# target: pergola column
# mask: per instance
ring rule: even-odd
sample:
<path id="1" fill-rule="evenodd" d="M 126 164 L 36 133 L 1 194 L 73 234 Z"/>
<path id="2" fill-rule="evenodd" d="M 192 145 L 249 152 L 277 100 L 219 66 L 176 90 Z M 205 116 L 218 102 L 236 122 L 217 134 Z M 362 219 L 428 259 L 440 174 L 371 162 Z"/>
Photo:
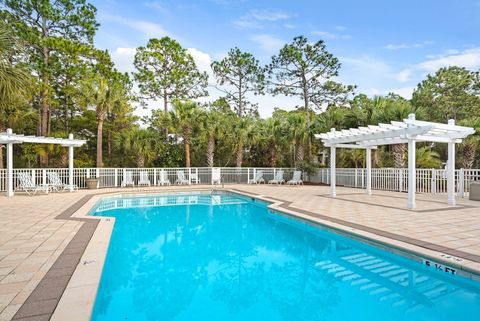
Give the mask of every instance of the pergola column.
<path id="1" fill-rule="evenodd" d="M 368 195 L 372 195 L 371 182 L 371 162 L 372 164 L 371 155 L 371 147 L 367 147 L 366 150 L 366 182 L 367 190 L 366 188 L 367 194 Z"/>
<path id="2" fill-rule="evenodd" d="M 331 191 L 330 193 L 331 197 L 336 197 L 336 147 L 337 146 L 333 145 L 330 148 L 330 181 Z"/>
<path id="3" fill-rule="evenodd" d="M 6 157 L 7 155 L 6 164 L 7 168 L 6 170 L 7 182 L 6 197 L 10 197 L 14 195 L 13 188 L 13 142 L 12 144 L 11 142 L 6 144 Z M 12 129 L 7 129 L 7 134 L 12 134 Z"/>
<path id="4" fill-rule="evenodd" d="M 414 139 L 409 139 L 408 142 L 408 198 L 407 207 L 410 209 L 414 209 L 416 206 L 415 196 L 416 190 L 416 143 Z"/>
<path id="5" fill-rule="evenodd" d="M 68 165 L 69 165 L 68 171 L 69 175 L 69 190 L 71 193 L 74 189 L 73 167 L 74 151 L 74 147 L 73 145 L 69 145 L 68 147 L 69 151 Z M 73 134 L 69 134 L 69 137 L 67 137 L 71 140 L 73 140 Z"/>
<path id="6" fill-rule="evenodd" d="M 455 144 L 452 140 L 448 144 L 448 149 L 447 172 L 447 185 L 448 205 L 456 205 L 455 194 Z M 448 125 L 455 125 L 455 120 L 451 118 L 448 122 Z"/>

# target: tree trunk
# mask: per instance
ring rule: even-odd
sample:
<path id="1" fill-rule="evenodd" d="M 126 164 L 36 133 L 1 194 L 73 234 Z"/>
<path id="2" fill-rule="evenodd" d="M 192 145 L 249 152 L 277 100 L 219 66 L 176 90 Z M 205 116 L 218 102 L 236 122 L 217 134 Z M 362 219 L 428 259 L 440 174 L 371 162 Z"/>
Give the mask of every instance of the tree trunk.
<path id="1" fill-rule="evenodd" d="M 462 155 L 463 153 L 462 164 L 462 168 L 468 169 L 472 169 L 475 160 L 476 150 L 476 145 L 474 141 L 465 140 L 463 144 Z"/>
<path id="2" fill-rule="evenodd" d="M 49 49 L 46 47 L 44 47 L 42 52 L 43 56 L 43 64 L 44 69 L 41 76 L 42 82 L 42 87 L 40 93 L 40 111 L 39 136 L 48 136 L 49 132 L 49 101 L 48 97 L 49 93 L 48 89 L 49 83 L 48 69 L 49 59 Z M 39 156 L 40 164 L 42 168 L 48 166 L 48 155 L 46 152 L 45 155 Z M 44 36 L 47 36 L 45 26 L 44 28 Z M 43 23 L 45 24 L 45 20 Z"/>
<path id="3" fill-rule="evenodd" d="M 102 151 L 103 147 L 103 126 L 104 120 L 102 116 L 99 116 L 97 120 L 97 146 L 96 165 L 98 167 L 103 167 L 103 155 Z"/>
<path id="4" fill-rule="evenodd" d="M 140 168 L 144 168 L 145 164 L 145 158 L 144 156 L 139 154 L 138 156 L 137 154 L 137 161 L 136 159 L 137 167 Z"/>
<path id="5" fill-rule="evenodd" d="M 164 112 L 167 113 L 168 113 L 168 103 L 167 92 L 165 88 L 163 93 L 164 107 Z M 165 139 L 168 140 L 168 128 L 166 124 L 165 125 L 164 131 L 165 137 Z"/>
<path id="6" fill-rule="evenodd" d="M 407 144 L 394 144 L 393 146 L 392 144 L 392 149 L 394 160 L 394 167 L 397 168 L 404 168 L 405 166 L 406 145 Z"/>
<path id="7" fill-rule="evenodd" d="M 3 169 L 4 167 L 4 162 L 3 149 L 7 146 L 5 145 L 0 145 L 0 169 Z M 0 123 L 0 132 L 4 132 L 5 130 L 4 125 Z"/>
<path id="8" fill-rule="evenodd" d="M 189 140 L 185 139 L 184 141 L 185 157 L 185 163 L 187 168 L 191 167 L 190 166 L 190 144 Z"/>
<path id="9" fill-rule="evenodd" d="M 240 143 L 237 148 L 236 155 L 236 167 L 242 167 L 243 159 L 244 148 L 243 144 Z"/>
<path id="10" fill-rule="evenodd" d="M 214 136 L 210 136 L 208 137 L 207 146 L 207 166 L 209 167 L 213 167 L 214 165 L 214 155 L 215 143 Z"/>
<path id="11" fill-rule="evenodd" d="M 296 146 L 296 150 L 295 161 L 296 165 L 298 165 L 298 163 L 303 162 L 305 153 L 304 148 L 304 144 L 300 142 L 297 142 Z"/>
<path id="12" fill-rule="evenodd" d="M 271 144 L 269 150 L 269 162 L 271 167 L 276 167 L 277 161 L 277 150 L 275 145 L 273 144 Z"/>

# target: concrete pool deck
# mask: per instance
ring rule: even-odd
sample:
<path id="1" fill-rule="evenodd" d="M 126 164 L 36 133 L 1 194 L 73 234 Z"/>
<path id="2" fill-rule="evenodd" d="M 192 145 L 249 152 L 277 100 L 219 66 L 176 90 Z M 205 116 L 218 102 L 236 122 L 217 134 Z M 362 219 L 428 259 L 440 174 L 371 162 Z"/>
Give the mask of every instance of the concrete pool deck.
<path id="1" fill-rule="evenodd" d="M 133 192 L 146 192 L 185 191 L 199 189 L 211 190 L 210 185 L 88 190 L 82 190 L 72 193 L 59 193 L 30 197 L 19 194 L 12 198 L 0 198 L 0 320 L 38 320 L 61 319 L 62 315 L 69 312 L 69 320 L 82 320 L 81 306 L 92 307 L 110 235 L 114 222 L 106 219 L 93 218 L 85 219 L 84 215 L 102 194 Z M 468 270 L 480 272 L 480 203 L 459 199 L 456 207 L 446 205 L 446 196 L 418 195 L 417 210 L 406 210 L 406 194 L 393 192 L 375 191 L 373 196 L 367 196 L 364 190 L 337 187 L 337 198 L 329 198 L 329 187 L 317 186 L 226 185 L 226 188 L 279 202 L 273 205 L 283 211 L 319 222 L 326 225 L 431 257 L 463 267 Z M 77 314 L 66 308 L 67 304 L 80 306 Z M 83 294 L 84 300 L 78 297 L 79 292 Z M 83 320 L 88 320 L 89 315 L 83 315 Z"/>

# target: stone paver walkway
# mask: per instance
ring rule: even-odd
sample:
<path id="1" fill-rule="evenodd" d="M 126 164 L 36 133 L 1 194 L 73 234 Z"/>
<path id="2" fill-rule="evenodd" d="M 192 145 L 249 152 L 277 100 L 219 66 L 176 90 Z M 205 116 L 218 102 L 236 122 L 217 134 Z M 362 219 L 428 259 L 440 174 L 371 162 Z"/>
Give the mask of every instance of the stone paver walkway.
<path id="1" fill-rule="evenodd" d="M 458 207 L 447 206 L 445 196 L 418 195 L 417 210 L 413 211 L 406 210 L 406 194 L 374 191 L 374 195 L 369 197 L 361 190 L 337 187 L 338 198 L 334 199 L 328 196 L 329 188 L 321 186 L 288 187 L 284 186 L 252 185 L 234 185 L 225 187 L 266 196 L 275 199 L 287 201 L 290 208 L 295 208 L 378 230 L 435 244 L 480 258 L 480 202 L 472 202 L 460 199 Z M 42 195 L 31 197 L 20 195 L 10 198 L 0 197 L 0 321 L 8 320 L 12 318 L 81 227 L 83 222 L 55 218 L 64 210 L 88 194 L 113 192 L 122 190 L 105 189 L 96 191 L 83 190 L 72 193 L 65 193 Z M 146 189 L 134 189 L 134 191 L 145 191 L 187 190 L 193 187 L 165 187 Z"/>

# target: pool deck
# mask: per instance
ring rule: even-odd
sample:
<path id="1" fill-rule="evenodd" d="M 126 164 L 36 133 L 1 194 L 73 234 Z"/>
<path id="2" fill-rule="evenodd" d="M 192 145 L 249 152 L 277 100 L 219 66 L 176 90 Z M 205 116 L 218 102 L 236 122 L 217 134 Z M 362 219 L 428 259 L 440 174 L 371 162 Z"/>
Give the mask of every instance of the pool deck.
<path id="1" fill-rule="evenodd" d="M 101 195 L 126 192 L 158 192 L 201 189 L 211 190 L 211 186 L 194 185 L 165 187 L 88 190 L 82 190 L 72 193 L 65 192 L 31 197 L 19 194 L 12 198 L 0 197 L 0 321 L 9 320 L 37 321 L 55 319 L 62 320 L 67 314 L 69 321 L 89 319 L 89 315 L 80 312 L 85 306 L 91 309 L 97 288 L 110 235 L 114 222 L 104 218 L 84 218 L 88 209 Z M 337 198 L 330 198 L 328 186 L 305 186 L 299 187 L 259 185 L 228 185 L 224 188 L 275 201 L 274 207 L 291 214 L 319 222 L 325 225 L 416 253 L 473 272 L 480 273 L 480 202 L 472 202 L 465 199 L 457 199 L 458 206 L 447 206 L 445 195 L 434 196 L 417 194 L 417 210 L 406 210 L 406 193 L 375 191 L 373 196 L 367 196 L 364 190 L 337 187 Z M 78 307 L 77 313 L 71 310 L 71 306 Z"/>

